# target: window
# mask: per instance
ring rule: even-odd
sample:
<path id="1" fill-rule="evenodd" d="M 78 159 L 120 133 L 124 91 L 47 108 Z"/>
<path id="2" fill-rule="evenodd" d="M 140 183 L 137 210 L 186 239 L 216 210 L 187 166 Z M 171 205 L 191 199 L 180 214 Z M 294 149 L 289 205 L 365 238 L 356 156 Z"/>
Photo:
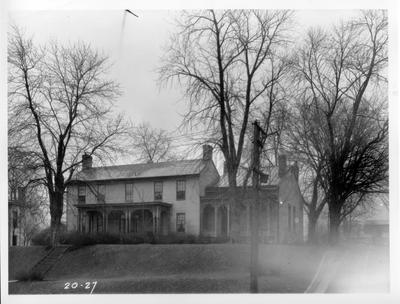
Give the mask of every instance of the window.
<path id="1" fill-rule="evenodd" d="M 86 200 L 86 187 L 85 185 L 82 185 L 78 186 L 78 203 L 81 204 L 85 204 Z"/>
<path id="2" fill-rule="evenodd" d="M 19 228 L 18 227 L 18 213 L 17 211 L 13 211 L 12 214 L 13 229 Z"/>
<path id="3" fill-rule="evenodd" d="M 16 189 L 11 189 L 10 194 L 10 200 L 13 201 L 17 200 L 17 193 Z"/>
<path id="4" fill-rule="evenodd" d="M 186 184 L 185 180 L 177 180 L 176 185 L 176 200 L 185 200 Z"/>
<path id="5" fill-rule="evenodd" d="M 185 232 L 185 213 L 177 213 L 176 216 L 176 231 L 179 232 Z"/>
<path id="6" fill-rule="evenodd" d="M 154 199 L 155 201 L 159 201 L 163 199 L 163 183 L 161 182 L 154 182 Z"/>
<path id="7" fill-rule="evenodd" d="M 295 233 L 296 227 L 296 208 L 294 205 L 292 208 L 292 229 Z"/>
<path id="8" fill-rule="evenodd" d="M 133 200 L 133 183 L 129 183 L 125 184 L 125 201 L 132 202 Z"/>
<path id="9" fill-rule="evenodd" d="M 98 184 L 97 187 L 97 201 L 103 203 L 105 203 L 106 187 L 104 184 Z"/>

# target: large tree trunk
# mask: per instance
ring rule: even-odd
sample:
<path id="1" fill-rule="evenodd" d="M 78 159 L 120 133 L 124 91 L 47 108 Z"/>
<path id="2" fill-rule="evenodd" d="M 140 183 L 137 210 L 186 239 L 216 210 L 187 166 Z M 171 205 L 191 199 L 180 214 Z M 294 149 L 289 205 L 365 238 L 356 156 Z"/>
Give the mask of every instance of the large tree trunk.
<path id="1" fill-rule="evenodd" d="M 340 216 L 340 204 L 334 200 L 329 202 L 328 201 L 329 209 L 329 242 L 331 245 L 335 245 L 338 243 L 339 237 Z"/>
<path id="2" fill-rule="evenodd" d="M 232 242 L 236 242 L 239 238 L 239 224 L 238 213 L 239 215 L 238 209 L 240 209 L 238 205 L 239 205 L 237 194 L 237 190 L 236 171 L 228 169 L 229 196 L 230 214 L 229 218 L 230 220 L 229 226 L 230 230 L 230 239 Z"/>
<path id="3" fill-rule="evenodd" d="M 59 237 L 61 225 L 61 220 L 63 212 L 63 187 L 56 187 L 58 191 L 49 191 L 50 193 L 50 206 L 51 224 L 50 228 L 51 234 L 51 246 L 54 247 L 59 244 Z"/>
<path id="4" fill-rule="evenodd" d="M 316 213 L 310 211 L 310 212 L 308 216 L 308 237 L 307 242 L 311 244 L 316 244 L 317 242 L 316 228 L 317 222 L 318 217 L 314 214 Z"/>

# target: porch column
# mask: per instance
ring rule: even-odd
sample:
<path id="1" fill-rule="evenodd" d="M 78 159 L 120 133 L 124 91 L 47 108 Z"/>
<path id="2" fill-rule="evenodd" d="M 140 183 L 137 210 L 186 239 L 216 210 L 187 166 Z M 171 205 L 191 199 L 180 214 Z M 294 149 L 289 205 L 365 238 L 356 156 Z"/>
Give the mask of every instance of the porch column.
<path id="1" fill-rule="evenodd" d="M 131 229 L 130 224 L 131 226 L 131 211 L 128 207 L 127 216 L 127 233 L 129 233 Z"/>
<path id="2" fill-rule="evenodd" d="M 217 206 L 214 206 L 214 236 L 217 237 L 217 213 L 218 209 Z"/>
<path id="3" fill-rule="evenodd" d="M 156 210 L 154 206 L 151 209 L 153 219 L 152 223 L 153 221 L 152 225 L 153 223 L 152 227 L 153 225 L 152 230 L 153 234 L 156 234 L 156 220 L 157 222 L 156 214 Z"/>
<path id="4" fill-rule="evenodd" d="M 128 210 L 126 210 L 124 211 L 125 217 L 125 233 L 128 233 L 129 229 L 128 231 L 128 214 L 129 214 Z"/>
<path id="5" fill-rule="evenodd" d="M 250 216 L 250 207 L 248 203 L 247 202 L 246 211 L 246 236 L 249 237 L 250 235 L 250 222 L 251 224 L 250 218 L 251 214 Z"/>
<path id="6" fill-rule="evenodd" d="M 156 234 L 159 234 L 161 230 L 160 227 L 160 208 L 158 205 L 156 208 Z"/>
<path id="7" fill-rule="evenodd" d="M 104 232 L 107 233 L 108 231 L 108 212 L 106 209 L 104 218 L 105 220 L 105 224 L 104 228 L 105 226 Z"/>
<path id="8" fill-rule="evenodd" d="M 101 214 L 103 218 L 103 233 L 106 232 L 106 211 L 103 210 L 101 213 Z"/>
<path id="9" fill-rule="evenodd" d="M 230 211 L 229 204 L 226 205 L 227 215 L 227 236 L 229 239 L 230 233 Z"/>
<path id="10" fill-rule="evenodd" d="M 80 232 L 81 232 L 81 211 L 82 210 L 78 209 L 77 225 L 77 231 Z"/>
<path id="11" fill-rule="evenodd" d="M 200 235 L 204 234 L 203 233 L 203 209 L 204 209 L 202 204 L 200 202 L 200 226 L 199 224 L 200 230 Z"/>

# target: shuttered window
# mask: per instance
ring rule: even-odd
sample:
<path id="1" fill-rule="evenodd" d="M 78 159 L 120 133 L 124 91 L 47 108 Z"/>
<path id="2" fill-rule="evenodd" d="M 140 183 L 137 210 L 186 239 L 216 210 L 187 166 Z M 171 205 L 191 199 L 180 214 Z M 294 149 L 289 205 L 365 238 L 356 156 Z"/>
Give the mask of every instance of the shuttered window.
<path id="1" fill-rule="evenodd" d="M 177 180 L 176 185 L 176 200 L 185 200 L 186 192 L 186 181 L 184 180 Z"/>

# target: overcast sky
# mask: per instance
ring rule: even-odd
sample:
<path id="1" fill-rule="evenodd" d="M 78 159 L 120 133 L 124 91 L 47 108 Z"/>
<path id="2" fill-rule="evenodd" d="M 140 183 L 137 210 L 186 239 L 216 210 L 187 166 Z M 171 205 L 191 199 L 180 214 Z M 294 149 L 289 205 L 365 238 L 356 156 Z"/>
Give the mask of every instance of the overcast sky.
<path id="1" fill-rule="evenodd" d="M 74 42 L 78 40 L 82 40 L 89 43 L 109 56 L 113 65 L 110 76 L 122 85 L 123 94 L 116 103 L 116 110 L 122 112 L 135 123 L 148 122 L 154 127 L 166 129 L 171 132 L 175 130 L 181 122 L 180 114 L 185 112 L 186 104 L 179 88 L 159 88 L 156 81 L 158 76 L 156 69 L 160 64 L 160 58 L 163 53 L 163 48 L 167 42 L 169 35 L 175 31 L 174 18 L 179 15 L 179 11 L 155 10 L 134 10 L 139 18 L 124 13 L 124 10 L 94 10 L 24 11 L 10 11 L 9 21 L 24 29 L 27 35 L 32 35 L 37 43 L 45 43 L 52 39 L 56 39 L 62 43 Z M 300 38 L 310 26 L 329 26 L 343 19 L 356 15 L 358 11 L 340 10 L 304 10 L 295 12 L 295 22 L 293 29 Z M 182 142 L 186 139 L 179 138 Z"/>
<path id="2" fill-rule="evenodd" d="M 44 43 L 50 39 L 56 39 L 62 42 L 82 40 L 90 43 L 94 47 L 105 52 L 114 64 L 111 76 L 121 84 L 124 93 L 116 105 L 122 111 L 135 122 L 148 121 L 154 126 L 172 131 L 180 124 L 179 112 L 184 112 L 185 103 L 178 88 L 171 89 L 167 88 L 159 89 L 156 82 L 158 75 L 155 70 L 160 64 L 160 58 L 170 33 L 174 31 L 173 18 L 178 15 L 180 11 L 157 11 L 153 10 L 141 11 L 135 11 L 139 16 L 126 15 L 125 24 L 123 29 L 124 10 L 94 11 L 84 11 L 15 11 L 10 13 L 10 21 L 26 29 L 27 34 L 33 35 L 36 42 Z M 355 13 L 354 11 L 300 11 L 295 14 L 297 25 L 294 29 L 300 33 L 311 25 L 328 25 Z"/>

